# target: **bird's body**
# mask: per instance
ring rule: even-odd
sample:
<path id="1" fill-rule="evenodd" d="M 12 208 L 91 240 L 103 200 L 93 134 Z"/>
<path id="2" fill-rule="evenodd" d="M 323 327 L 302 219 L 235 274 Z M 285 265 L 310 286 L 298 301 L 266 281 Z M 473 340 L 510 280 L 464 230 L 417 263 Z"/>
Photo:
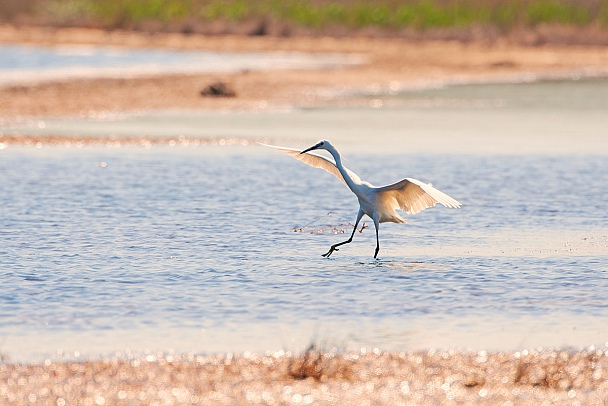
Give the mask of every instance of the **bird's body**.
<path id="1" fill-rule="evenodd" d="M 341 245 L 351 242 L 358 224 L 364 214 L 372 219 L 375 224 L 377 244 L 374 258 L 376 258 L 379 250 L 379 223 L 388 222 L 405 223 L 406 219 L 402 218 L 396 210 L 402 210 L 409 214 L 415 214 L 438 203 L 450 208 L 459 208 L 461 204 L 457 201 L 444 193 L 427 184 L 412 178 L 406 178 L 396 183 L 380 187 L 376 187 L 369 183 L 361 180 L 356 174 L 342 165 L 342 157 L 335 147 L 328 141 L 324 140 L 301 152 L 295 149 L 267 145 L 283 152 L 311 166 L 326 170 L 344 182 L 349 189 L 356 195 L 359 202 L 359 210 L 351 237 L 346 241 L 332 245 L 329 251 L 322 256 L 329 257 Z M 326 157 L 308 152 L 316 149 L 325 149 L 333 156 L 334 162 Z"/>

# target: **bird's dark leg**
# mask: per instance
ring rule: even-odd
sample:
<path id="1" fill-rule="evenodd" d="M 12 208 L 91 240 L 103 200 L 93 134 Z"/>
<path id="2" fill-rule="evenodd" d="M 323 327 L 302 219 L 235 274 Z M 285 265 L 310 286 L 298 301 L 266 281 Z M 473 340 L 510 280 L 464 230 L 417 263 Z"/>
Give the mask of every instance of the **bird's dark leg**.
<path id="1" fill-rule="evenodd" d="M 360 209 L 358 213 L 356 221 L 354 226 L 353 231 L 349 239 L 345 241 L 332 245 L 327 253 L 326 253 L 321 256 L 329 258 L 334 251 L 338 251 L 337 247 L 352 242 L 355 232 L 357 229 L 358 224 L 362 218 L 363 214 L 362 210 Z"/>
<path id="2" fill-rule="evenodd" d="M 379 225 L 378 218 L 376 213 L 374 213 L 373 218 L 374 223 L 376 232 L 376 235 L 377 245 L 375 250 L 374 259 L 376 259 L 379 251 Z"/>

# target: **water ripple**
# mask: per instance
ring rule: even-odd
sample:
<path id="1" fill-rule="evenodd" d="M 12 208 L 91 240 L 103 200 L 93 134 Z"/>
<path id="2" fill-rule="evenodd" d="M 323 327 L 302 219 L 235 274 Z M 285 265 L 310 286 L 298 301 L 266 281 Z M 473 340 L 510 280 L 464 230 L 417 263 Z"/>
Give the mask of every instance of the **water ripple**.
<path id="1" fill-rule="evenodd" d="M 330 176 L 315 178 L 316 187 L 302 188 L 280 181 L 286 177 L 296 179 L 308 178 L 308 167 L 284 166 L 279 156 L 238 156 L 239 169 L 234 171 L 236 158 L 204 152 L 182 155 L 168 151 L 57 151 L 52 155 L 39 155 L 33 150 L 19 150 L 3 156 L 0 168 L 5 177 L 0 191 L 1 279 L 0 334 L 10 336 L 50 330 L 63 332 L 186 329 L 232 329 L 235 324 L 268 323 L 288 324 L 300 320 L 320 320 L 333 325 L 371 319 L 377 324 L 429 319 L 469 326 L 487 318 L 520 320 L 554 318 L 568 320 L 577 315 L 605 320 L 608 316 L 604 292 L 608 291 L 606 201 L 598 198 L 605 186 L 597 171 L 608 173 L 608 164 L 604 158 L 525 157 L 514 166 L 511 157 L 492 158 L 449 156 L 440 160 L 417 157 L 408 170 L 444 181 L 445 190 L 465 203 L 462 210 L 432 209 L 410 218 L 410 225 L 382 225 L 380 262 L 372 259 L 375 236 L 367 229 L 329 261 L 319 255 L 343 236 L 292 232 L 293 228 L 332 210 L 347 218 L 356 214 L 356 200 Z M 360 157 L 370 171 L 399 172 L 401 159 L 388 157 L 380 163 Z M 109 162 L 105 169 L 94 165 L 99 161 Z M 463 184 L 460 178 L 476 180 Z"/>

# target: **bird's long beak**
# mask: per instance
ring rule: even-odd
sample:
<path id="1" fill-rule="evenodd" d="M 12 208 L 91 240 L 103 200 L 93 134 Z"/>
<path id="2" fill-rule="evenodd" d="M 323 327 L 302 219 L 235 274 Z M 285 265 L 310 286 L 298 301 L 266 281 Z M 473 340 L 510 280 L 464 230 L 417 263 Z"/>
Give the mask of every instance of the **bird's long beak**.
<path id="1" fill-rule="evenodd" d="M 311 147 L 300 152 L 300 154 L 303 154 L 312 150 L 318 149 L 319 148 L 319 144 L 315 144 L 315 145 Z"/>

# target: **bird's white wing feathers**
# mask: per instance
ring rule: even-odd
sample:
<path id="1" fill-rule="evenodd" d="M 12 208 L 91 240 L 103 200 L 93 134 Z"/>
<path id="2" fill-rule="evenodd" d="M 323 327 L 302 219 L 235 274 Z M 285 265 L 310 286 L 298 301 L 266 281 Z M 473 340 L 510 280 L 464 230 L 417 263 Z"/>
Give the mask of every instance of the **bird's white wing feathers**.
<path id="1" fill-rule="evenodd" d="M 406 178 L 396 183 L 378 188 L 377 189 L 378 196 L 382 201 L 394 203 L 394 209 L 404 210 L 409 214 L 415 214 L 427 208 L 435 206 L 437 202 L 449 208 L 458 208 L 462 205 L 456 200 L 444 193 L 434 188 L 431 184 L 427 184 L 412 178 Z M 346 184 L 340 172 L 333 161 L 323 156 L 309 152 L 302 154 L 296 149 L 275 146 L 264 144 L 260 144 L 269 147 L 274 148 L 304 163 L 313 167 L 322 169 L 332 174 Z M 362 180 L 353 172 L 344 168 L 355 182 L 360 184 Z"/>
<path id="2" fill-rule="evenodd" d="M 407 178 L 397 183 L 378 188 L 378 193 L 381 200 L 388 201 L 392 198 L 394 202 L 398 207 L 394 207 L 405 211 L 409 214 L 415 214 L 427 208 L 435 206 L 437 202 L 449 208 L 458 208 L 462 205 L 456 200 L 444 193 L 434 188 L 431 184 L 427 184 L 412 178 Z"/>
<path id="3" fill-rule="evenodd" d="M 330 173 L 338 178 L 346 185 L 346 183 L 343 177 L 333 161 L 323 156 L 313 153 L 308 152 L 303 154 L 301 154 L 299 150 L 295 149 L 276 146 L 259 143 L 262 145 L 276 149 L 310 166 L 322 169 Z M 361 183 L 360 177 L 346 168 L 344 168 L 353 180 L 357 183 Z"/>

